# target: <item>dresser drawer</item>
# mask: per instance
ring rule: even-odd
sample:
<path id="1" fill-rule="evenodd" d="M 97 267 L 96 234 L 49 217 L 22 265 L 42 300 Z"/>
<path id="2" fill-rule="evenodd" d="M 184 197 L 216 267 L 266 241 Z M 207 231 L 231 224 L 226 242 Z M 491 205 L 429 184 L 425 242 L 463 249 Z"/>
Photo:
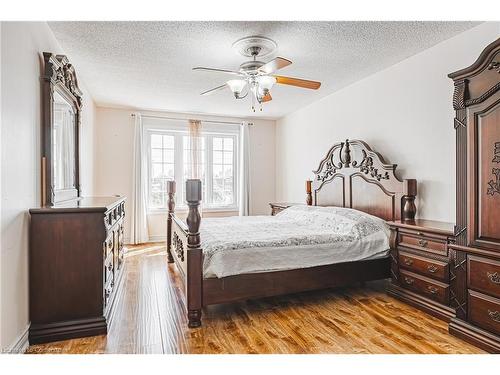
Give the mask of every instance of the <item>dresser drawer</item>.
<path id="1" fill-rule="evenodd" d="M 401 285 L 405 288 L 409 289 L 422 295 L 426 297 L 434 300 L 440 303 L 447 305 L 449 302 L 449 285 L 440 282 L 435 280 L 430 279 L 424 276 L 421 276 L 411 272 L 401 270 L 400 273 Z"/>
<path id="2" fill-rule="evenodd" d="M 424 235 L 400 233 L 398 242 L 400 246 L 410 248 L 422 250 L 431 252 L 443 255 L 447 255 L 447 244 L 446 240 L 440 240 L 436 238 L 431 238 Z"/>
<path id="3" fill-rule="evenodd" d="M 486 293 L 498 298 L 500 298 L 500 262 L 493 260 L 470 255 L 468 258 L 468 288 Z"/>
<path id="4" fill-rule="evenodd" d="M 468 311 L 470 321 L 480 327 L 496 334 L 500 334 L 500 300 L 496 298 L 485 295 L 484 294 L 469 290 Z"/>
<path id="5" fill-rule="evenodd" d="M 449 280 L 449 267 L 448 263 L 443 262 L 412 254 L 403 251 L 399 251 L 399 265 L 403 268 L 419 274 L 427 276 L 441 281 L 448 282 Z"/>

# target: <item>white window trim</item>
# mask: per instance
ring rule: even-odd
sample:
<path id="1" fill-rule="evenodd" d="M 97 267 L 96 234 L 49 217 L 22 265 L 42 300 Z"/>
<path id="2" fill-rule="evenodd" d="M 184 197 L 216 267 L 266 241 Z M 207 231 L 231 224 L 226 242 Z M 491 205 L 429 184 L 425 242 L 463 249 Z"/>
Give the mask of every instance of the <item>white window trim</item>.
<path id="1" fill-rule="evenodd" d="M 182 121 L 174 120 L 162 120 L 160 121 L 155 121 L 155 125 L 144 123 L 144 130 L 147 141 L 147 162 L 148 168 L 147 172 L 148 184 L 148 214 L 164 214 L 168 212 L 168 208 L 153 208 L 149 206 L 149 201 L 151 190 L 151 133 L 158 133 L 174 136 L 175 148 L 182 151 L 174 153 L 174 177 L 177 182 L 176 191 L 176 205 L 175 212 L 187 212 L 187 205 L 181 201 L 185 195 L 185 188 L 183 183 L 178 182 L 183 179 L 184 171 L 184 153 L 183 136 L 189 135 L 186 123 Z M 239 158 L 239 140 L 240 134 L 238 125 L 232 126 L 225 124 L 203 124 L 202 135 L 206 137 L 205 146 L 205 159 L 207 167 L 206 174 L 207 182 L 206 181 L 207 196 L 212 193 L 212 170 L 207 166 L 211 165 L 213 153 L 213 143 L 210 139 L 215 136 L 233 136 L 233 181 L 234 203 L 230 205 L 222 206 L 223 205 L 213 206 L 201 203 L 203 212 L 234 212 L 239 211 L 239 175 L 240 171 Z"/>

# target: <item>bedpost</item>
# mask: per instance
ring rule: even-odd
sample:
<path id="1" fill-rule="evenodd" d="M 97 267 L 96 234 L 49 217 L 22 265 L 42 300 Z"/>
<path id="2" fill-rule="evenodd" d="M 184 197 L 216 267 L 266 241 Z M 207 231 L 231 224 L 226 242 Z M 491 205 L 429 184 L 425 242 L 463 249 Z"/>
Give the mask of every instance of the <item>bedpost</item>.
<path id="1" fill-rule="evenodd" d="M 401 210 L 401 221 L 413 221 L 416 215 L 416 211 L 415 198 L 417 194 L 417 181 L 414 179 L 404 179 L 404 191 L 402 199 Z"/>
<path id="2" fill-rule="evenodd" d="M 174 214 L 175 205 L 175 201 L 176 183 L 172 179 L 167 182 L 168 205 L 167 224 L 167 255 L 168 263 L 174 263 L 174 259 L 171 252 L 172 232 L 172 219 L 171 215 Z"/>
<path id="3" fill-rule="evenodd" d="M 202 193 L 201 179 L 188 179 L 186 182 L 186 199 L 189 210 L 186 222 L 188 227 L 187 254 L 187 299 L 188 321 L 188 327 L 193 328 L 201 326 L 202 290 L 202 283 L 203 279 L 202 274 L 202 253 L 199 229 L 201 220 L 199 209 Z"/>
<path id="4" fill-rule="evenodd" d="M 306 180 L 306 191 L 307 195 L 306 200 L 306 204 L 310 206 L 312 205 L 312 181 L 310 180 Z"/>

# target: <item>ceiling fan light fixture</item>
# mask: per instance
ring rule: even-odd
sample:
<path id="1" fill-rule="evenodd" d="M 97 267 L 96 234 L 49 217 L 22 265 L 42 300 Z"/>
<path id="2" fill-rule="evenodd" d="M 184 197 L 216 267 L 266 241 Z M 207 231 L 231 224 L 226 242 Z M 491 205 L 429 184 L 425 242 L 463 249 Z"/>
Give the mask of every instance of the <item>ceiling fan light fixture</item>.
<path id="1" fill-rule="evenodd" d="M 235 96 L 237 99 L 245 87 L 247 83 L 246 80 L 238 79 L 234 79 L 236 80 L 231 80 L 227 81 L 227 84 Z"/>
<path id="2" fill-rule="evenodd" d="M 259 92 L 263 94 L 264 95 L 268 93 L 276 82 L 276 78 L 272 76 L 268 76 L 264 75 L 265 76 L 258 76 L 257 80 L 259 87 Z"/>

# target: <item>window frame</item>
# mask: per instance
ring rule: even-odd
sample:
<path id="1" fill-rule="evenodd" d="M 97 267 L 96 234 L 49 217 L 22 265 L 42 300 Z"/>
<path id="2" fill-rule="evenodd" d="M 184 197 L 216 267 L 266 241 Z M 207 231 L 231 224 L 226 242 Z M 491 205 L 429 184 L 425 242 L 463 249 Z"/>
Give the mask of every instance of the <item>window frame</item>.
<path id="1" fill-rule="evenodd" d="M 239 210 L 239 146 L 239 140 L 240 134 L 238 125 L 233 126 L 225 124 L 203 124 L 202 136 L 205 138 L 206 184 L 205 188 L 208 202 L 202 202 L 202 208 L 203 212 L 233 212 Z M 148 214 L 164 214 L 168 212 L 167 207 L 150 207 L 152 176 L 151 134 L 171 135 L 174 136 L 174 179 L 176 182 L 176 193 L 175 200 L 177 212 L 187 211 L 188 207 L 185 201 L 184 171 L 184 136 L 189 135 L 186 123 L 178 120 L 157 119 L 152 121 L 143 121 L 144 136 L 146 140 L 145 145 L 148 151 L 142 155 L 147 158 L 147 210 Z M 213 137 L 231 137 L 233 141 L 233 203 L 228 205 L 215 205 L 212 203 L 213 193 Z"/>

